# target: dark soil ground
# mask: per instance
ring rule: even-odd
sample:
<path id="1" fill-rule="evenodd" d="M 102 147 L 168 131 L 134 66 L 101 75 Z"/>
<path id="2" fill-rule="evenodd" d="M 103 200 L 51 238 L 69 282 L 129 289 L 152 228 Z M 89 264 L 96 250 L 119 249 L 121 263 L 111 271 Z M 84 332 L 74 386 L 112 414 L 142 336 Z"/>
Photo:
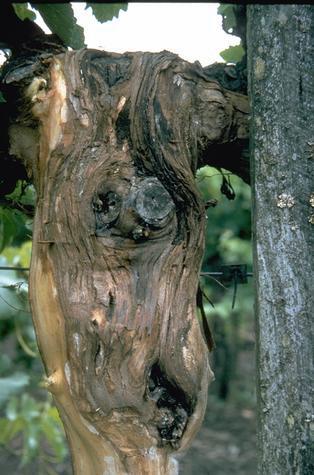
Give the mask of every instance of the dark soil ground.
<path id="1" fill-rule="evenodd" d="M 180 460 L 179 469 L 180 475 L 253 475 L 257 474 L 256 449 L 256 426 L 255 403 L 255 364 L 254 343 L 252 339 L 237 356 L 237 367 L 233 380 L 229 382 L 228 400 L 223 401 L 215 396 L 219 380 L 215 381 L 209 388 L 209 398 L 204 422 L 192 445 Z"/>
<path id="2" fill-rule="evenodd" d="M 233 403 L 220 403 L 215 400 L 209 400 L 207 412 L 204 423 L 192 445 L 185 455 L 180 461 L 180 475 L 252 475 L 256 474 L 255 415 L 251 408 L 241 408 Z"/>

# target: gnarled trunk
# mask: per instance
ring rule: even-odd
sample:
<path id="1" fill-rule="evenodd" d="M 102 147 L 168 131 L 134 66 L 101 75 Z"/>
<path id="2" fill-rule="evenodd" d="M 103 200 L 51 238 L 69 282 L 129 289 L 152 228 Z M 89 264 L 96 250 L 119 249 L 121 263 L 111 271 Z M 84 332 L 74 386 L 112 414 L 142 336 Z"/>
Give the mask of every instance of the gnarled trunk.
<path id="1" fill-rule="evenodd" d="M 199 156 L 204 163 L 217 160 L 217 150 L 230 142 L 241 145 L 247 138 L 247 102 L 245 96 L 227 91 L 206 76 L 200 66 L 187 63 L 171 53 L 138 53 L 121 55 L 83 49 L 43 59 L 38 68 L 39 74 L 26 84 L 25 94 L 31 106 L 32 117 L 21 115 L 10 128 L 11 153 L 23 159 L 34 180 L 38 196 L 34 232 L 30 283 L 32 311 L 39 347 L 47 371 L 47 386 L 53 395 L 62 418 L 70 445 L 75 474 L 164 474 L 177 472 L 170 453 L 185 448 L 201 424 L 206 405 L 207 387 L 212 375 L 208 362 L 206 346 L 196 317 L 196 294 L 204 243 L 205 210 L 194 181 Z M 7 83 L 20 83 L 17 69 L 6 76 Z"/>

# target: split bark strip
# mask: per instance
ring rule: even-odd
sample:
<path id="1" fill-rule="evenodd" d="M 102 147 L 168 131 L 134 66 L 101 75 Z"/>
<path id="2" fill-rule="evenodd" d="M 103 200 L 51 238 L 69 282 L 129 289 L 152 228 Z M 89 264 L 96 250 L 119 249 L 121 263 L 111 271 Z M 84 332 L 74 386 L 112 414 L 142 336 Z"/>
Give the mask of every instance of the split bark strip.
<path id="1" fill-rule="evenodd" d="M 250 5 L 248 9 L 248 65 L 250 73 L 250 93 L 252 104 L 252 129 L 251 133 L 253 198 L 254 269 L 256 290 L 257 335 L 259 468 L 258 474 L 309 474 L 314 472 L 313 443 L 310 438 L 313 421 L 313 287 L 313 222 L 313 191 L 314 175 L 312 142 L 314 118 L 313 95 L 313 41 L 314 11 L 311 5 Z"/>
<path id="2" fill-rule="evenodd" d="M 212 377 L 206 349 L 196 315 L 196 295 L 204 243 L 205 209 L 193 179 L 198 165 L 216 158 L 210 154 L 218 145 L 243 143 L 247 138 L 247 99 L 239 94 L 226 91 L 204 74 L 200 65 L 187 63 L 171 53 L 138 53 L 121 55 L 89 50 L 62 54 L 45 60 L 45 70 L 27 85 L 26 91 L 33 117 L 23 114 L 10 126 L 11 153 L 23 159 L 34 180 L 38 196 L 34 230 L 30 285 L 32 311 L 39 346 L 47 374 L 47 386 L 54 396 L 69 440 L 75 474 L 85 475 L 116 474 L 176 474 L 176 464 L 170 454 L 188 445 L 201 424 L 206 406 L 208 383 Z M 5 80 L 14 83 L 14 70 Z"/>

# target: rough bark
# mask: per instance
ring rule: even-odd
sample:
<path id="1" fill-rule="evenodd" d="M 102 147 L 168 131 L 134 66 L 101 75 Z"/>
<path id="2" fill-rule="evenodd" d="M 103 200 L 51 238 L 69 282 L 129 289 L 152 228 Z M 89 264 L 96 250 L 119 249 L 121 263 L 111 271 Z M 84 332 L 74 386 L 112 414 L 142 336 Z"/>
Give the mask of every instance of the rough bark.
<path id="1" fill-rule="evenodd" d="M 310 438 L 313 422 L 313 332 L 312 319 L 314 303 L 313 298 L 313 207 L 314 203 L 313 186 L 314 181 L 313 152 L 313 8 L 308 5 L 275 5 L 271 6 L 251 5 L 248 9 L 248 62 L 252 115 L 251 140 L 253 195 L 254 271 L 256 287 L 258 394 L 259 427 L 259 474 L 309 474 L 314 472 L 313 461 L 313 449 Z"/>
<path id="2" fill-rule="evenodd" d="M 171 53 L 138 53 L 121 55 L 83 49 L 38 60 L 36 75 L 14 68 L 6 73 L 4 80 L 8 87 L 22 89 L 28 107 L 23 103 L 16 114 L 10 129 L 11 154 L 22 159 L 33 179 L 37 192 L 37 207 L 34 227 L 30 287 L 32 311 L 39 347 L 47 371 L 47 386 L 53 394 L 67 433 L 76 474 L 171 474 L 177 470 L 170 453 L 185 448 L 201 424 L 206 405 L 208 383 L 212 376 L 202 335 L 196 315 L 196 294 L 204 243 L 205 207 L 193 181 L 199 157 L 210 162 L 212 146 L 243 142 L 247 136 L 247 100 L 245 96 L 225 90 L 205 75 L 199 65 L 187 63 Z"/>

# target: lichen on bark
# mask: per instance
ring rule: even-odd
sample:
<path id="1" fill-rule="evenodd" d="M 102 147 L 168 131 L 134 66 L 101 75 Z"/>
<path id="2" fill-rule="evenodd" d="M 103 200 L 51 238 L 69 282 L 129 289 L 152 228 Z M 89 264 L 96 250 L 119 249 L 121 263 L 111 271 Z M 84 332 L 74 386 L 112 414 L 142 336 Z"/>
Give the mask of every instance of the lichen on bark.
<path id="1" fill-rule="evenodd" d="M 313 444 L 310 433 L 309 420 L 313 411 L 312 383 L 313 365 L 313 327 L 312 323 L 313 303 L 312 281 L 313 265 L 313 231 L 308 220 L 310 208 L 308 199 L 313 188 L 314 168 L 307 151 L 313 136 L 314 111 L 313 104 L 313 8 L 308 5 L 250 5 L 248 9 L 248 61 L 252 110 L 250 147 L 252 156 L 253 225 L 254 265 L 257 330 L 256 334 L 257 362 L 259 473 L 283 474 L 296 473 L 305 475 L 313 472 Z"/>

